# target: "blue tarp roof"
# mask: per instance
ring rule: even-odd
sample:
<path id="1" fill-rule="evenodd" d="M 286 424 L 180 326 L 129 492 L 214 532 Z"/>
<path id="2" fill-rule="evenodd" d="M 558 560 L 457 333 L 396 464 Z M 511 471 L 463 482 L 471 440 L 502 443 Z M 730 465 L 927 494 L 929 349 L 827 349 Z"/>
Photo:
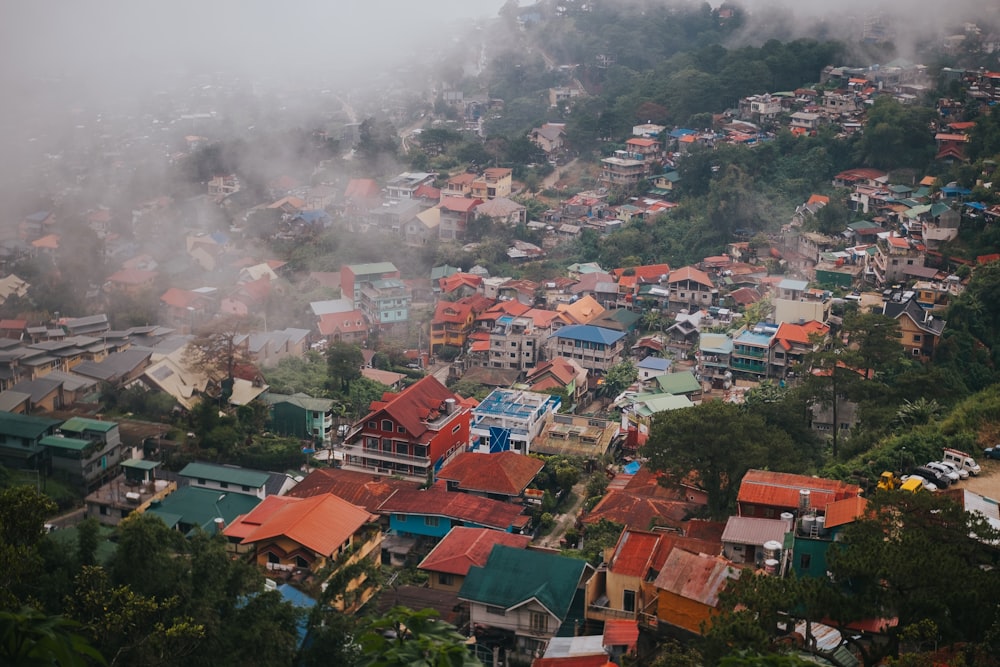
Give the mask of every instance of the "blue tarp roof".
<path id="1" fill-rule="evenodd" d="M 641 467 L 640 462 L 634 461 L 624 466 L 623 470 L 626 474 L 633 475 L 637 473 Z"/>
<path id="2" fill-rule="evenodd" d="M 986 205 L 981 202 L 966 202 L 964 205 L 971 208 L 982 211 L 986 210 Z"/>

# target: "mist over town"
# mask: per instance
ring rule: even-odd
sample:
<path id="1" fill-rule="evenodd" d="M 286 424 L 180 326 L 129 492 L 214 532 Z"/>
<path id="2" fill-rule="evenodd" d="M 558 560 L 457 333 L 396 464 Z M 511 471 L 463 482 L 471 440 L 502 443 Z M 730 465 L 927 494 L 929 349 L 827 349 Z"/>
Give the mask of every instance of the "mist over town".
<path id="1" fill-rule="evenodd" d="M 1000 230 L 1000 7 L 982 3 L 635 0 L 430 0 L 423 2 L 12 0 L 0 6 L 0 591 L 0 663 L 15 665 L 479 665 L 549 667 L 771 665 L 997 665 L 1000 652 Z"/>

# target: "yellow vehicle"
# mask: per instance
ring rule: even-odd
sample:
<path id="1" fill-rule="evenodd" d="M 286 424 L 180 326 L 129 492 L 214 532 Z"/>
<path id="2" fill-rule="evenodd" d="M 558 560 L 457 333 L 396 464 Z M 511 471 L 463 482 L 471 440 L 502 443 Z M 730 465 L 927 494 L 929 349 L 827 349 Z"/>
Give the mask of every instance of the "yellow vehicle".
<path id="1" fill-rule="evenodd" d="M 911 476 L 904 480 L 900 479 L 892 471 L 886 471 L 881 474 L 877 484 L 878 490 L 901 490 L 913 493 L 923 490 L 925 481 L 918 476 Z"/>

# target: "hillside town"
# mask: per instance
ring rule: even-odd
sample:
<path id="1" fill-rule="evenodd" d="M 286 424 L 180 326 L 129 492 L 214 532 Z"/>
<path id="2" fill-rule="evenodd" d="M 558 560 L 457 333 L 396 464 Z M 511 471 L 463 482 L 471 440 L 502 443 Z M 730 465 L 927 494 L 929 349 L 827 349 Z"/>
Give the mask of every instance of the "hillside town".
<path id="1" fill-rule="evenodd" d="M 74 622 L 87 648 L 73 664 L 168 664 L 192 659 L 214 630 L 188 601 L 221 609 L 218 624 L 246 629 L 216 644 L 236 664 L 367 664 L 363 651 L 433 645 L 462 664 L 556 666 L 750 664 L 781 653 L 798 665 L 997 664 L 996 566 L 1000 563 L 1000 397 L 997 393 L 1000 196 L 993 187 L 1000 153 L 1000 37 L 985 18 L 941 39 L 930 66 L 900 57 L 859 65 L 855 55 L 813 47 L 824 62 L 791 89 L 762 89 L 680 117 L 637 88 L 630 118 L 601 105 L 627 52 L 599 53 L 587 66 L 564 61 L 540 34 L 611 8 L 568 0 L 501 10 L 525 52 L 539 52 L 541 115 L 504 137 L 495 130 L 515 121 L 523 91 L 500 98 L 504 80 L 483 91 L 439 75 L 415 107 L 399 99 L 306 91 L 282 108 L 291 116 L 315 101 L 334 109 L 317 126 L 236 139 L 224 108 L 248 95 L 244 82 L 215 73 L 145 115 L 75 108 L 76 128 L 102 123 L 100 140 L 71 142 L 24 165 L 32 196 L 0 228 L 0 524 L 5 623 L 28 627 L 27 607 Z M 724 34 L 749 16 L 726 2 L 706 15 L 678 8 Z M 865 22 L 860 44 L 887 49 L 885 17 Z M 465 52 L 458 71 L 484 71 L 485 46 Z M 951 567 L 963 590 L 918 586 Z M 972 42 L 993 67 L 963 65 Z M 147 617 L 128 606 L 127 595 L 144 595 Z M 269 594 L 293 613 L 257 608 Z M 108 629 L 138 613 L 135 632 Z M 527 63 L 515 80 L 535 77 Z"/>

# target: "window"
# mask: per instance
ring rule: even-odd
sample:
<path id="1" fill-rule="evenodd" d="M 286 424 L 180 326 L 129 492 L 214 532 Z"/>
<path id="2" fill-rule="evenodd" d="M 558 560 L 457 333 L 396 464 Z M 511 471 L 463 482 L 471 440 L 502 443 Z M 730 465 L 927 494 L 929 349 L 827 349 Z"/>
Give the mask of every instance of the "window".
<path id="1" fill-rule="evenodd" d="M 394 430 L 394 426 L 392 420 L 382 420 L 381 425 L 381 430 L 390 432 Z"/>
<path id="2" fill-rule="evenodd" d="M 804 570 L 809 568 L 811 563 L 811 554 L 805 553 L 800 554 L 800 560 L 799 567 Z"/>
<path id="3" fill-rule="evenodd" d="M 454 575 L 447 573 L 438 573 L 438 581 L 440 585 L 450 586 L 454 584 Z"/>
<path id="4" fill-rule="evenodd" d="M 451 432 L 453 434 L 457 433 L 460 429 L 461 428 L 461 424 L 456 424 L 453 428 Z"/>
<path id="5" fill-rule="evenodd" d="M 278 556 L 272 552 L 268 552 L 267 557 L 269 563 L 274 563 L 276 564 L 280 562 L 280 560 Z"/>
<path id="6" fill-rule="evenodd" d="M 506 612 L 506 609 L 502 607 L 488 605 L 486 608 L 486 613 L 492 615 L 505 616 Z"/>
<path id="7" fill-rule="evenodd" d="M 228 489 L 229 488 L 229 484 L 226 482 L 220 482 L 220 487 L 224 489 Z"/>
<path id="8" fill-rule="evenodd" d="M 377 423 L 374 421 L 370 421 L 368 422 L 367 423 L 367 427 L 373 429 L 377 428 Z"/>
<path id="9" fill-rule="evenodd" d="M 530 630 L 537 632 L 547 632 L 548 626 L 548 615 L 544 613 L 534 612 L 530 612 Z"/>
<path id="10" fill-rule="evenodd" d="M 99 511 L 100 515 L 104 516 L 108 516 L 109 511 L 107 506 L 100 506 Z"/>
<path id="11" fill-rule="evenodd" d="M 295 560 L 296 567 L 303 568 L 308 568 L 309 564 L 303 557 L 297 556 Z"/>
<path id="12" fill-rule="evenodd" d="M 917 334 L 914 334 L 913 337 L 913 342 L 917 343 L 921 342 L 921 335 Z"/>
<path id="13" fill-rule="evenodd" d="M 398 514 L 394 514 L 394 518 L 396 521 L 400 521 L 405 522 L 407 519 L 406 515 L 396 513 Z"/>
<path id="14" fill-rule="evenodd" d="M 424 519 L 425 526 L 432 527 L 437 527 L 439 524 L 439 517 L 433 516 L 426 516 Z"/>
<path id="15" fill-rule="evenodd" d="M 243 492 L 250 492 L 251 490 L 249 486 L 245 485 L 244 484 L 241 488 Z"/>
<path id="16" fill-rule="evenodd" d="M 627 612 L 635 612 L 636 595 L 634 590 L 623 590 L 623 610 Z"/>
<path id="17" fill-rule="evenodd" d="M 399 433 L 405 433 L 406 431 L 405 427 L 401 426 L 397 426 L 396 430 L 398 434 Z"/>

